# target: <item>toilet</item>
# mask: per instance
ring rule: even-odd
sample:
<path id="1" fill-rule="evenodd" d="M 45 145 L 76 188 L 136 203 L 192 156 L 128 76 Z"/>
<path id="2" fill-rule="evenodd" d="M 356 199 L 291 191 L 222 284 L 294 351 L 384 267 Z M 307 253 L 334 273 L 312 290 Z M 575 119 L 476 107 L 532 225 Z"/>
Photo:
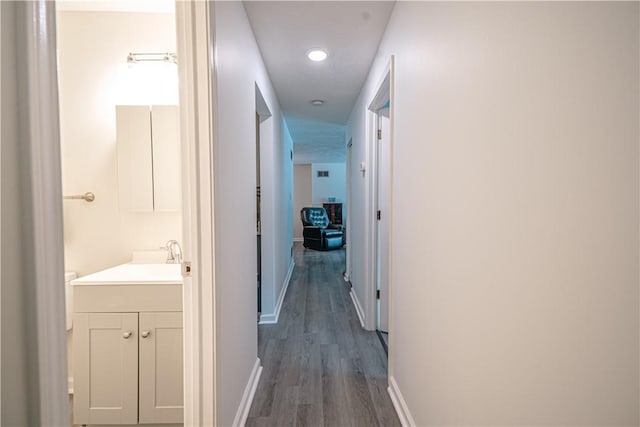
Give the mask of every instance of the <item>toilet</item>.
<path id="1" fill-rule="evenodd" d="M 70 271 L 65 271 L 65 295 L 66 317 L 66 330 L 69 331 L 72 329 L 73 309 L 73 288 L 70 282 L 77 278 L 77 273 Z"/>

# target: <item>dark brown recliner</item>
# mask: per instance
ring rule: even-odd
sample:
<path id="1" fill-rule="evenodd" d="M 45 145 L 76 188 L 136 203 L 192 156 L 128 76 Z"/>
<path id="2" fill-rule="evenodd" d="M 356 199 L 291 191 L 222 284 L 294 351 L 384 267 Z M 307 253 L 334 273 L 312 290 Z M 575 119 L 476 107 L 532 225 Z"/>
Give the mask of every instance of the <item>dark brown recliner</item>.
<path id="1" fill-rule="evenodd" d="M 303 207 L 300 213 L 303 226 L 303 236 L 304 240 L 303 245 L 306 248 L 323 251 L 341 248 L 343 245 L 343 231 L 342 226 L 338 225 L 330 224 L 328 216 L 324 208 L 318 207 Z"/>

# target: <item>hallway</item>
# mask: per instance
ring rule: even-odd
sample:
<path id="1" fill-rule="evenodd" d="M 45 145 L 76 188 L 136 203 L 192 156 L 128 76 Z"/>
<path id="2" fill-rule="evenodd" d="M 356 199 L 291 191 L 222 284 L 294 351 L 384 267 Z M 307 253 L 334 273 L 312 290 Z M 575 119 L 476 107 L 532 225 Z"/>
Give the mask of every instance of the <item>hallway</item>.
<path id="1" fill-rule="evenodd" d="M 342 276 L 344 265 L 344 250 L 321 252 L 306 250 L 297 242 L 295 248 L 295 266 L 278 325 L 260 325 L 258 350 L 263 370 L 246 426 L 299 426 L 314 425 L 337 426 L 393 426 L 400 425 L 387 391 L 387 370 L 386 356 L 375 332 L 364 331 L 361 327 Z"/>

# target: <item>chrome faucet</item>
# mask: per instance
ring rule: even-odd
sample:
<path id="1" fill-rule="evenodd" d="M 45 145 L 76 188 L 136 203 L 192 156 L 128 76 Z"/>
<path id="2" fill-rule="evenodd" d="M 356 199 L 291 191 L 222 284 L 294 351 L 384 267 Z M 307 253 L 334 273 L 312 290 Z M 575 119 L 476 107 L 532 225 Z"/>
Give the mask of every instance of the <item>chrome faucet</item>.
<path id="1" fill-rule="evenodd" d="M 179 244 L 176 240 L 169 240 L 166 244 L 165 248 L 168 252 L 166 263 L 171 264 L 182 264 L 182 253 L 181 248 Z"/>

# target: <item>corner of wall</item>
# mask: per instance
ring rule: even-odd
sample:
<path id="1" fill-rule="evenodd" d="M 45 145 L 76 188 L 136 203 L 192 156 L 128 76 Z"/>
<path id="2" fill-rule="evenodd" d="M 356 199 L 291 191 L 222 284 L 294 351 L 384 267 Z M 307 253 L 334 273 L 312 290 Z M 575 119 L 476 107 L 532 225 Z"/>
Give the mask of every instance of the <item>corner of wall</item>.
<path id="1" fill-rule="evenodd" d="M 260 380 L 263 367 L 261 366 L 260 359 L 257 358 L 246 386 L 232 425 L 234 427 L 243 427 L 246 423 L 248 416 L 255 394 L 258 385 Z"/>
<path id="2" fill-rule="evenodd" d="M 366 330 L 365 324 L 365 320 L 364 311 L 354 290 L 352 289 L 349 294 L 353 303 L 359 320 L 362 328 Z"/>
<path id="3" fill-rule="evenodd" d="M 417 425 L 413 418 L 406 402 L 394 377 L 390 375 L 389 380 L 389 385 L 387 390 L 400 421 L 401 425 L 404 427 L 415 426 Z"/>
<path id="4" fill-rule="evenodd" d="M 265 314 L 261 314 L 259 324 L 274 324 L 278 323 L 280 312 L 282 308 L 284 299 L 290 282 L 295 265 L 293 258 L 290 258 L 290 265 L 282 285 L 281 290 L 276 305 L 275 305 L 273 313 Z"/>

